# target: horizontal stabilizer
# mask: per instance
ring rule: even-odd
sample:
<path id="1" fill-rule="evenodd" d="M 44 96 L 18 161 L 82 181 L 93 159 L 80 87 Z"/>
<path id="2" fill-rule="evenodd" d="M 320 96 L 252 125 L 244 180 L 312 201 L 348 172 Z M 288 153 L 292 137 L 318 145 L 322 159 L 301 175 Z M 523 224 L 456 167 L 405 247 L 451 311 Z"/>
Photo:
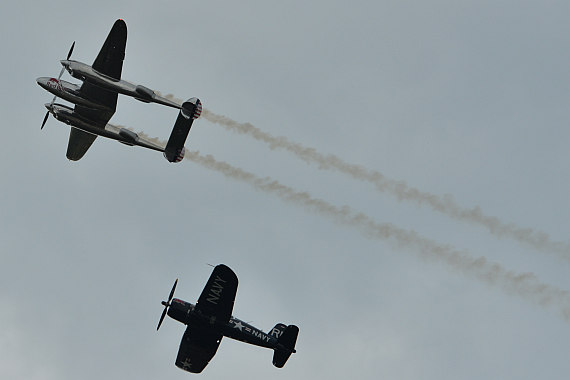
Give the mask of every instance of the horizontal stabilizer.
<path id="1" fill-rule="evenodd" d="M 185 151 L 184 146 L 192 124 L 195 119 L 201 115 L 202 107 L 200 100 L 196 98 L 192 98 L 182 104 L 180 111 L 166 146 L 164 153 L 165 158 L 170 162 L 179 162 L 183 159 Z"/>

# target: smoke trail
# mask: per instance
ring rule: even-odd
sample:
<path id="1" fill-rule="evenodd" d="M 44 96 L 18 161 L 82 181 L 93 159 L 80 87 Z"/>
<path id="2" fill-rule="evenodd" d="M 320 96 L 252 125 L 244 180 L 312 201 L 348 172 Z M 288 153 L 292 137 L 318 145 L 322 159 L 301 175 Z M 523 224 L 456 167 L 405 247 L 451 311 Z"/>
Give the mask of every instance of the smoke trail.
<path id="1" fill-rule="evenodd" d="M 395 241 L 400 247 L 410 247 L 418 249 L 422 258 L 444 262 L 453 268 L 486 283 L 500 288 L 511 294 L 516 294 L 543 307 L 553 306 L 557 308 L 564 320 L 570 323 L 570 293 L 547 284 L 541 283 L 535 275 L 531 273 L 518 274 L 507 270 L 497 263 L 490 262 L 484 257 L 475 258 L 448 245 L 443 245 L 421 236 L 414 231 L 405 230 L 388 223 L 378 223 L 365 214 L 353 212 L 348 206 L 338 207 L 322 200 L 311 197 L 307 192 L 298 192 L 268 177 L 262 178 L 258 177 L 253 174 L 214 159 L 211 155 L 202 156 L 199 152 L 189 152 L 185 158 L 213 170 L 220 172 L 226 176 L 249 184 L 262 191 L 273 194 L 285 201 L 300 205 L 318 214 L 329 218 L 339 223 L 356 228 L 367 237 Z"/>
<path id="2" fill-rule="evenodd" d="M 215 160 L 211 155 L 202 156 L 198 151 L 186 153 L 185 158 L 213 170 L 220 172 L 226 176 L 249 184 L 262 191 L 273 194 L 285 201 L 303 206 L 307 209 L 342 224 L 357 228 L 361 232 L 367 237 L 395 241 L 400 247 L 410 247 L 418 249 L 422 258 L 444 262 L 455 269 L 490 285 L 498 287 L 510 294 L 515 294 L 543 307 L 553 306 L 557 308 L 564 321 L 570 322 L 570 292 L 540 282 L 538 278 L 532 273 L 524 273 L 520 274 L 507 270 L 497 263 L 490 262 L 484 257 L 475 258 L 448 245 L 443 245 L 432 240 L 421 236 L 414 231 L 405 230 L 388 223 L 378 223 L 365 214 L 353 212 L 348 206 L 337 207 L 325 201 L 311 197 L 308 192 L 298 192 L 268 177 L 262 178 L 226 163 Z M 159 145 L 165 145 L 163 141 L 140 132 L 139 135 Z"/>
<path id="3" fill-rule="evenodd" d="M 305 162 L 318 164 L 320 169 L 331 169 L 336 170 L 355 179 L 368 182 L 374 185 L 378 191 L 388 193 L 396 197 L 400 201 L 406 201 L 413 202 L 421 206 L 426 205 L 437 211 L 447 215 L 455 219 L 484 226 L 489 233 L 500 238 L 506 237 L 530 246 L 538 250 L 554 252 L 566 259 L 570 259 L 570 243 L 553 241 L 547 233 L 530 228 L 524 228 L 511 223 L 502 222 L 496 217 L 484 214 L 479 205 L 470 209 L 461 207 L 451 195 L 440 196 L 408 186 L 406 182 L 387 178 L 378 171 L 368 169 L 362 166 L 349 163 L 332 154 L 325 155 L 312 148 L 293 142 L 282 136 L 278 137 L 273 136 L 248 123 L 239 123 L 225 116 L 216 114 L 205 109 L 201 115 L 209 121 L 220 125 L 229 130 L 248 135 L 257 140 L 267 143 L 271 149 L 282 148 L 294 154 Z"/>

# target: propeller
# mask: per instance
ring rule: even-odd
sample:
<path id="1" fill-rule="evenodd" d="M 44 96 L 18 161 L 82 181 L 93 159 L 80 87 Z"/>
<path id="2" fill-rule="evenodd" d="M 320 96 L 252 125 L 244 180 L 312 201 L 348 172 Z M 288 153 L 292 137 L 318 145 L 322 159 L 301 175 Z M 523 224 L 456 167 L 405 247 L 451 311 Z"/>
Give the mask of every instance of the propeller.
<path id="1" fill-rule="evenodd" d="M 52 100 L 44 118 L 41 126 L 41 130 L 42 130 L 46 123 L 49 116 L 50 110 L 54 103 L 56 99 L 55 95 Z M 67 56 L 66 61 L 67 59 L 68 61 L 72 54 L 74 48 L 75 42 L 75 40 L 72 44 Z M 63 74 L 64 70 L 65 72 L 65 67 L 62 67 L 62 68 L 59 74 L 58 79 L 59 80 Z"/>
<path id="2" fill-rule="evenodd" d="M 75 43 L 75 41 L 74 41 L 68 53 L 66 60 L 69 60 L 73 51 Z M 58 81 L 60 79 L 65 70 L 65 66 L 64 68 L 63 66 L 58 77 Z"/>
<path id="3" fill-rule="evenodd" d="M 168 297 L 168 301 L 162 301 L 161 304 L 165 307 L 160 318 L 157 328 L 157 332 L 158 331 L 167 313 L 167 311 L 174 294 L 178 279 L 177 278 Z"/>
<path id="4" fill-rule="evenodd" d="M 51 110 L 52 112 L 53 108 L 53 105 L 56 99 L 56 97 L 55 95 L 50 103 L 46 103 L 45 105 L 48 110 L 46 113 L 41 126 L 41 130 L 43 130 L 43 128 L 49 116 Z"/>
<path id="5" fill-rule="evenodd" d="M 42 131 L 45 124 L 46 123 L 49 116 L 49 112 L 50 114 L 49 109 L 46 113 L 41 126 L 41 129 Z"/>
<path id="6" fill-rule="evenodd" d="M 72 44 L 72 45 L 68 53 L 66 60 L 70 60 L 69 59 L 71 56 L 74 48 L 75 42 L 75 40 Z"/>

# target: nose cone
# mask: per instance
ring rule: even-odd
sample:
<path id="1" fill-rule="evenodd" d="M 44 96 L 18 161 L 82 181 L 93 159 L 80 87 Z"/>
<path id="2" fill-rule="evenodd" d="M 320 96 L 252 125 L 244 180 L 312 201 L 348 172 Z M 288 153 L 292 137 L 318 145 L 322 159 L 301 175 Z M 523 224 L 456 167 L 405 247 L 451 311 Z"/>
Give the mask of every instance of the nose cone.
<path id="1" fill-rule="evenodd" d="M 46 88 L 47 87 L 47 83 L 50 78 L 46 77 L 40 77 L 36 79 L 37 84 L 41 86 L 42 88 Z"/>
<path id="2" fill-rule="evenodd" d="M 48 111 L 52 111 L 53 107 L 54 106 L 50 103 L 45 103 L 44 105 Z"/>
<path id="3" fill-rule="evenodd" d="M 41 77 L 36 80 L 38 84 L 39 85 L 46 90 L 51 93 L 57 96 L 63 95 L 61 94 L 64 93 L 64 89 L 62 85 L 58 79 L 49 77 Z"/>

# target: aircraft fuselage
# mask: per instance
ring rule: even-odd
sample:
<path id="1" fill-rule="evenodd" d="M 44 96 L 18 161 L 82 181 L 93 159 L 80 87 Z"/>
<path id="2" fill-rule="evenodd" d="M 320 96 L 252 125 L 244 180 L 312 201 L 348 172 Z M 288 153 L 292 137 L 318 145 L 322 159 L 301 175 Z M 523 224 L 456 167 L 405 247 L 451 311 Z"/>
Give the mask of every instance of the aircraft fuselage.
<path id="1" fill-rule="evenodd" d="M 80 90 L 80 86 L 63 80 L 50 77 L 41 77 L 36 80 L 39 85 L 46 90 L 56 96 L 77 105 L 84 106 L 96 110 L 113 111 L 101 104 L 92 101 L 81 96 Z"/>
<path id="2" fill-rule="evenodd" d="M 161 104 L 175 108 L 180 109 L 181 105 L 156 94 L 153 90 L 141 85 L 137 85 L 124 80 L 118 80 L 101 73 L 94 69 L 89 65 L 75 60 L 62 60 L 61 63 L 69 73 L 73 77 L 80 80 L 89 82 L 99 87 L 125 95 L 133 97 L 138 100 L 148 103 L 152 102 Z"/>
<path id="3" fill-rule="evenodd" d="M 174 298 L 167 313 L 170 317 L 186 325 L 208 325 L 219 331 L 222 335 L 239 341 L 267 348 L 275 348 L 278 343 L 279 331 L 273 331 L 266 333 L 243 321 L 232 316 L 228 323 L 221 323 L 215 320 L 211 320 L 195 311 L 195 305 L 179 299 Z"/>

